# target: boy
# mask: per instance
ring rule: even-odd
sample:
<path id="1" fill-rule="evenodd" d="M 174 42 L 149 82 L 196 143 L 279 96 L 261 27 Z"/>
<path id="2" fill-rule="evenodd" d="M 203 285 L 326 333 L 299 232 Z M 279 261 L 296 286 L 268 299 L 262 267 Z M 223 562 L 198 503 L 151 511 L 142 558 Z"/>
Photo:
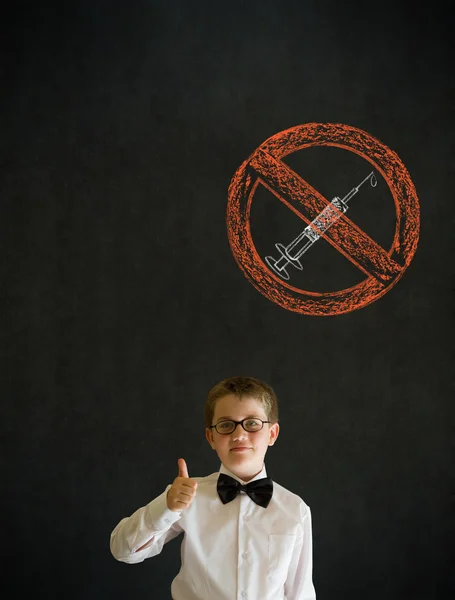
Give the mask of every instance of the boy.
<path id="1" fill-rule="evenodd" d="M 277 398 L 271 387 L 255 378 L 233 377 L 222 381 L 210 390 L 205 406 L 206 438 L 221 460 L 220 471 L 206 477 L 189 478 L 186 461 L 178 459 L 178 475 L 162 494 L 127 518 L 122 519 L 112 532 L 110 546 L 113 556 L 119 561 L 137 563 L 160 553 L 165 543 L 184 531 L 182 546 L 182 566 L 171 587 L 172 599 L 180 600 L 314 600 L 316 596 L 312 580 L 312 538 L 310 509 L 303 500 L 267 477 L 263 459 L 269 446 L 273 446 L 279 434 Z"/>

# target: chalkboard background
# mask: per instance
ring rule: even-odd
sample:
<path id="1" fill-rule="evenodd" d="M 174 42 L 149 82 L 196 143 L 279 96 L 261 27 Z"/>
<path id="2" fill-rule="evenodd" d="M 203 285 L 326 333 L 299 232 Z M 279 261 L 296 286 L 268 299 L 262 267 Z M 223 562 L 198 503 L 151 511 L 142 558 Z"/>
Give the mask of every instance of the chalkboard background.
<path id="1" fill-rule="evenodd" d="M 269 475 L 305 499 L 313 511 L 314 579 L 318 599 L 453 599 L 453 378 L 454 274 L 453 270 L 454 82 L 450 53 L 454 21 L 447 1 L 409 7 L 404 3 L 284 2 L 84 1 L 68 3 L 14 3 L 2 16 L 1 155 L 2 335 L 1 456 L 3 589 L 8 597 L 85 599 L 169 598 L 170 583 L 178 571 L 180 538 L 167 545 L 159 556 L 132 567 L 115 561 L 109 551 L 109 535 L 118 521 L 159 494 L 177 475 L 177 458 L 185 457 L 191 477 L 216 472 L 219 462 L 204 438 L 203 404 L 209 388 L 224 377 L 242 374 L 262 378 L 273 386 L 280 400 L 281 437 L 265 458 Z M 279 131 L 309 122 L 344 123 L 368 132 L 396 152 L 408 169 L 420 201 L 421 232 L 416 255 L 401 280 L 383 298 L 345 315 L 317 317 L 290 312 L 264 297 L 247 280 L 233 257 L 225 228 L 228 186 L 237 168 L 262 142 Z M 347 192 L 372 169 L 358 157 L 330 147 L 294 154 L 288 163 L 330 198 Z M 297 286 L 321 292 L 347 288 L 365 277 L 322 239 L 308 254 Z M 252 235 L 268 254 L 276 241 L 289 242 L 303 223 L 262 189 L 251 212 Z M 364 229 L 385 248 L 390 247 L 395 225 L 394 201 L 380 180 L 377 192 L 362 192 L 353 202 Z"/>

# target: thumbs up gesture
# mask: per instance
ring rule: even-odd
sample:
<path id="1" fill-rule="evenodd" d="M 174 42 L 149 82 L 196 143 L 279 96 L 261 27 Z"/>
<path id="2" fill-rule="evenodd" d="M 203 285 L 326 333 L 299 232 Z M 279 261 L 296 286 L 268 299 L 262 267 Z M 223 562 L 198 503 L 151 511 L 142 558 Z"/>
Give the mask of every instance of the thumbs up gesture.
<path id="1" fill-rule="evenodd" d="M 189 507 L 193 501 L 196 494 L 197 482 L 189 478 L 187 466 L 184 459 L 180 458 L 178 461 L 178 476 L 176 477 L 167 494 L 167 505 L 170 511 L 179 512 Z"/>

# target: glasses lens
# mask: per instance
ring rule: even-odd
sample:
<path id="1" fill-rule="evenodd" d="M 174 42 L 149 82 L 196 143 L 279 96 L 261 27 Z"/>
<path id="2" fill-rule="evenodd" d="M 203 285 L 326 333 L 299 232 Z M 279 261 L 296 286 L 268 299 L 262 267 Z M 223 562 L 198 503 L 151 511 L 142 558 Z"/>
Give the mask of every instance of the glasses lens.
<path id="1" fill-rule="evenodd" d="M 222 421 L 216 425 L 216 429 L 219 433 L 224 434 L 228 434 L 233 432 L 235 428 L 235 423 L 232 421 Z"/>
<path id="2" fill-rule="evenodd" d="M 247 419 L 249 420 L 245 420 L 243 424 L 245 429 L 250 432 L 258 431 L 262 428 L 263 424 L 261 420 L 253 419 Z"/>

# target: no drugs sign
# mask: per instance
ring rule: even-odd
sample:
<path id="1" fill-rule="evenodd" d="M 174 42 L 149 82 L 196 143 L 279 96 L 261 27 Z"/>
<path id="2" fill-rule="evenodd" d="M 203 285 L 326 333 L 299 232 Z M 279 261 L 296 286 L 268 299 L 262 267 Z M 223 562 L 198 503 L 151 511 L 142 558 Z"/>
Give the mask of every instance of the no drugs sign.
<path id="1" fill-rule="evenodd" d="M 412 260 L 418 244 L 420 217 L 418 197 L 408 172 L 396 153 L 365 131 L 343 124 L 309 123 L 279 132 L 262 143 L 250 157 L 242 163 L 232 178 L 228 191 L 227 224 L 229 242 L 235 259 L 249 281 L 266 297 L 286 309 L 304 314 L 321 316 L 347 313 L 365 306 L 379 299 L 397 283 Z M 263 261 L 257 252 L 250 231 L 250 211 L 254 194 L 261 183 L 308 225 L 307 229 L 313 239 L 323 238 L 365 274 L 365 279 L 355 286 L 335 292 L 311 292 L 294 287 L 268 262 Z M 396 214 L 396 226 L 392 247 L 386 251 L 345 215 L 339 203 L 330 202 L 281 160 L 286 155 L 313 146 L 335 146 L 359 155 L 373 166 L 384 178 L 394 199 Z M 283 247 L 282 258 L 291 258 Z M 324 215 L 331 214 L 329 223 Z"/>

